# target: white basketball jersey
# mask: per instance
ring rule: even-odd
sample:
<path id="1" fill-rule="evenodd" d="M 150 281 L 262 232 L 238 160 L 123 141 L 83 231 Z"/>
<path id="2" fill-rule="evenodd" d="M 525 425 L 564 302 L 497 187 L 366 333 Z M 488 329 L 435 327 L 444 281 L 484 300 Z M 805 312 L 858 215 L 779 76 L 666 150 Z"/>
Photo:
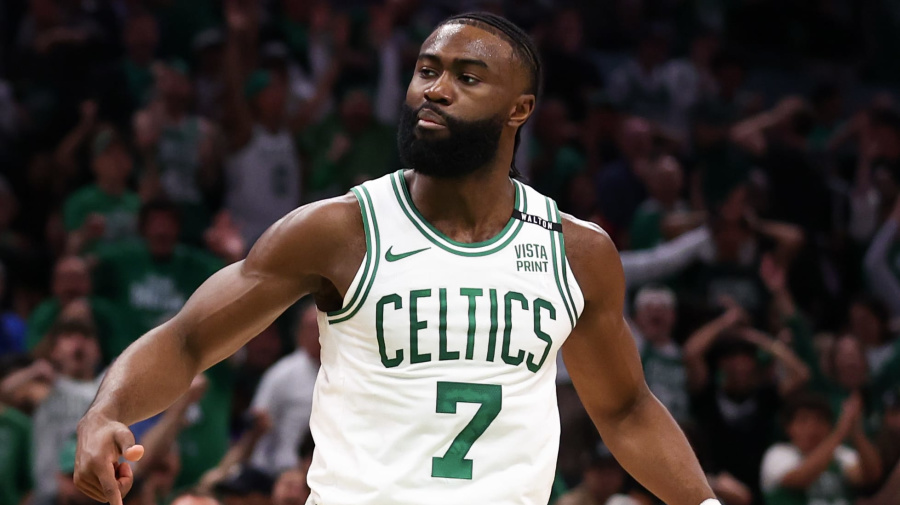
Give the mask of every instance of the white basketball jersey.
<path id="1" fill-rule="evenodd" d="M 453 241 L 426 222 L 413 205 L 401 170 L 352 189 L 360 203 L 368 252 L 346 294 L 342 310 L 318 314 L 322 350 L 310 424 L 316 447 L 308 478 L 312 493 L 309 503 L 317 505 L 546 505 L 554 477 L 559 439 L 559 419 L 555 393 L 556 355 L 584 307 L 584 299 L 566 260 L 559 213 L 554 202 L 525 185 L 515 181 L 516 209 L 503 231 L 488 241 L 468 244 Z"/>

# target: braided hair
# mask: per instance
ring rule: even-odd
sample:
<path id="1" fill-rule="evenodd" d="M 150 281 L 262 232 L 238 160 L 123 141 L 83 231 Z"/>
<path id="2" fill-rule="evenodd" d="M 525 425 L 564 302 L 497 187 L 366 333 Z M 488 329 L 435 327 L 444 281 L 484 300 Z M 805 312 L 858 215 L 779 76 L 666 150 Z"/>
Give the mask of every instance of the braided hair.
<path id="1" fill-rule="evenodd" d="M 441 22 L 439 27 L 448 24 L 463 24 L 477 27 L 502 38 L 511 45 L 515 56 L 525 67 L 529 74 L 529 81 L 526 92 L 533 95 L 537 98 L 540 94 L 542 83 L 542 65 L 537 48 L 530 36 L 515 24 L 503 17 L 492 13 L 484 12 L 470 12 L 452 16 Z M 510 168 L 510 177 L 521 179 L 522 175 L 516 167 L 514 159 Z M 514 157 L 521 141 L 521 127 L 516 131 L 514 146 Z"/>

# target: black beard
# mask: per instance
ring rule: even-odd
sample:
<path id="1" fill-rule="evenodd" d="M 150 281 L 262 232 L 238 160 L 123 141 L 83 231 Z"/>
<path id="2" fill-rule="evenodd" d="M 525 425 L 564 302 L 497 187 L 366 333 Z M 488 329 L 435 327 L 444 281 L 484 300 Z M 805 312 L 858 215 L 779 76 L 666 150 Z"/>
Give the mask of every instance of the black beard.
<path id="1" fill-rule="evenodd" d="M 398 148 L 400 157 L 404 165 L 424 175 L 440 178 L 459 178 L 474 172 L 490 163 L 496 156 L 503 125 L 502 116 L 473 121 L 464 121 L 448 116 L 427 103 L 415 111 L 404 103 L 401 107 L 398 129 Z M 443 138 L 427 138 L 432 132 L 425 132 L 424 138 L 417 138 L 415 134 L 419 111 L 426 108 L 438 114 L 445 121 L 448 135 Z"/>

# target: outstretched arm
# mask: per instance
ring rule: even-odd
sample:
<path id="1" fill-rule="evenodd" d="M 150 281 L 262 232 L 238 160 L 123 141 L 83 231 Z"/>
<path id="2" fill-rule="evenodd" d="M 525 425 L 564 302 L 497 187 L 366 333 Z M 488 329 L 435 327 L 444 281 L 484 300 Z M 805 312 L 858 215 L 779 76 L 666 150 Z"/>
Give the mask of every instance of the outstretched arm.
<path id="1" fill-rule="evenodd" d="M 274 224 L 258 241 L 246 259 L 228 266 L 216 273 L 199 288 L 175 317 L 144 335 L 123 352 L 106 374 L 93 404 L 79 424 L 75 482 L 84 493 L 96 499 L 121 505 L 121 496 L 130 486 L 131 469 L 115 462 L 135 444 L 133 436 L 126 426 L 164 410 L 186 391 L 196 375 L 232 354 L 271 323 L 300 297 L 308 293 L 319 293 L 326 282 L 345 291 L 351 280 L 346 271 L 354 272 L 364 256 L 365 249 L 360 212 L 355 199 L 347 196 L 304 206 Z"/>
<path id="2" fill-rule="evenodd" d="M 865 256 L 864 267 L 866 275 L 875 293 L 887 304 L 894 315 L 900 314 L 900 285 L 888 262 L 888 254 L 898 234 L 898 227 L 900 227 L 900 200 L 899 198 L 889 217 L 881 227 L 875 236 Z"/>
<path id="3" fill-rule="evenodd" d="M 564 223 L 564 232 L 567 244 L 568 258 L 585 296 L 585 308 L 576 326 L 563 347 L 563 356 L 576 390 L 605 443 L 623 467 L 651 492 L 670 505 L 696 505 L 715 496 L 686 438 L 670 414 L 648 389 L 633 338 L 623 316 L 625 283 L 619 257 L 609 237 L 598 227 L 569 218 Z"/>

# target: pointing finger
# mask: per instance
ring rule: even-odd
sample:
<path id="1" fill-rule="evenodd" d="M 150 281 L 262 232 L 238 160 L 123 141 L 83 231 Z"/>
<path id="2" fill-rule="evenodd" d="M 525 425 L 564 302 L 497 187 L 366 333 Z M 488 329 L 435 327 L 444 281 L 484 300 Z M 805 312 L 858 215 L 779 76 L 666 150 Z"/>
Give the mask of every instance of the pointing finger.
<path id="1" fill-rule="evenodd" d="M 123 505 L 122 496 L 118 482 L 112 474 L 114 472 L 109 472 L 108 474 L 99 476 L 100 484 L 101 484 L 105 500 L 111 505 Z"/>

